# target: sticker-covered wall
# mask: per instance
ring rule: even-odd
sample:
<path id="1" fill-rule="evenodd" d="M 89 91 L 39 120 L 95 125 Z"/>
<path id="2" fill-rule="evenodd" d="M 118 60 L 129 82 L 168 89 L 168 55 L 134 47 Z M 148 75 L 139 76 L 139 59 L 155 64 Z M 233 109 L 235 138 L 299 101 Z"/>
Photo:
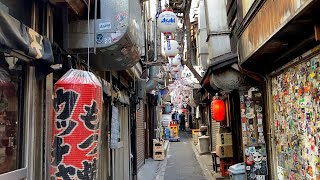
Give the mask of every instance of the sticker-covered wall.
<path id="1" fill-rule="evenodd" d="M 320 95 L 320 55 L 287 70 L 272 79 L 272 97 L 273 95 L 274 124 L 276 148 L 277 168 L 278 180 L 284 180 L 293 179 L 297 180 L 304 179 L 313 180 L 320 179 L 320 163 L 319 159 L 320 155 L 320 103 L 319 99 Z"/>
<path id="2" fill-rule="evenodd" d="M 240 101 L 242 132 L 242 136 L 244 149 L 244 153 L 246 174 L 247 180 L 263 180 L 267 179 L 268 172 L 266 143 L 265 138 L 264 132 L 263 111 L 263 99 L 261 91 L 257 87 L 253 87 L 246 91 L 240 93 Z"/>

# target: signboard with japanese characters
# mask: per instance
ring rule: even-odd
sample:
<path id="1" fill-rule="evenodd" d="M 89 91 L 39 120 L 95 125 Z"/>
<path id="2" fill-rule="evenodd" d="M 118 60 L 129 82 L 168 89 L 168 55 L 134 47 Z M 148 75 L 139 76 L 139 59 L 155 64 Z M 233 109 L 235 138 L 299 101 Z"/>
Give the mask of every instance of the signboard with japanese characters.
<path id="1" fill-rule="evenodd" d="M 96 179 L 96 169 L 98 157 L 98 147 L 99 125 L 102 103 L 102 90 L 101 85 L 97 78 L 92 73 L 85 71 L 71 69 L 55 84 L 54 93 L 54 108 L 52 128 L 52 139 L 51 162 L 50 174 L 52 180 L 57 180 L 78 179 L 83 180 L 92 179 Z"/>
<path id="2" fill-rule="evenodd" d="M 273 119 L 275 143 L 276 143 L 277 173 L 278 179 L 313 180 L 320 179 L 320 93 L 320 57 L 319 55 L 286 70 L 280 74 L 272 78 Z"/>

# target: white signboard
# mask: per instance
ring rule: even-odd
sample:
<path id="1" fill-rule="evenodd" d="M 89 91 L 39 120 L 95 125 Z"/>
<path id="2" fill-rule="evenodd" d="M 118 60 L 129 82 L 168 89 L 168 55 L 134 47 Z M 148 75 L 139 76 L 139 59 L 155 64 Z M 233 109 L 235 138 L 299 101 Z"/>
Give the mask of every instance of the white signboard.
<path id="1" fill-rule="evenodd" d="M 162 124 L 162 126 L 166 127 L 170 125 L 169 124 L 171 120 L 171 114 L 162 114 L 162 120 L 161 118 Z"/>
<path id="2" fill-rule="evenodd" d="M 117 107 L 113 106 L 112 107 L 112 112 L 111 127 L 111 131 L 110 144 L 110 148 L 113 149 L 117 149 L 118 147 L 118 143 L 120 135 L 119 132 L 120 132 L 119 115 L 118 111 L 119 111 Z"/>

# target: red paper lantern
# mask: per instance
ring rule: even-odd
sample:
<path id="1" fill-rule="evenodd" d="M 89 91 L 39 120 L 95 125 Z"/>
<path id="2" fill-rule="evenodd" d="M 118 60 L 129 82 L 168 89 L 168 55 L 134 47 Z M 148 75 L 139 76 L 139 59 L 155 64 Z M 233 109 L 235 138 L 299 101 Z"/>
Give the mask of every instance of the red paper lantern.
<path id="1" fill-rule="evenodd" d="M 225 105 L 224 101 L 217 98 L 216 98 L 212 100 L 211 105 L 211 111 L 212 119 L 216 121 L 223 121 L 225 118 Z"/>
<path id="2" fill-rule="evenodd" d="M 54 98 L 54 107 L 52 127 L 52 135 L 51 166 L 50 172 L 51 174 L 51 178 L 57 180 L 62 180 L 66 178 L 71 179 L 92 179 L 96 176 L 98 156 L 99 121 L 101 117 L 102 99 L 102 89 L 99 81 L 91 72 L 71 69 L 54 85 L 55 100 Z"/>

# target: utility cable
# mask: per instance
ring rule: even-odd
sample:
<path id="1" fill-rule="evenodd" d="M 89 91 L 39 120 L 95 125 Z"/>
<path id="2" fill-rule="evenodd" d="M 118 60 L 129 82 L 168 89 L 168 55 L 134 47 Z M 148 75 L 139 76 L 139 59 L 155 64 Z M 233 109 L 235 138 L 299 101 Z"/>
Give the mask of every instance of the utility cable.
<path id="1" fill-rule="evenodd" d="M 90 11 L 91 1 L 89 0 L 88 3 L 88 23 L 87 21 L 88 25 L 87 23 L 88 27 L 87 25 L 88 31 L 88 44 L 87 42 L 88 48 L 88 53 L 87 51 L 88 55 L 87 60 L 88 72 L 90 68 L 90 45 L 91 38 L 90 35 L 91 37 L 90 30 Z"/>

